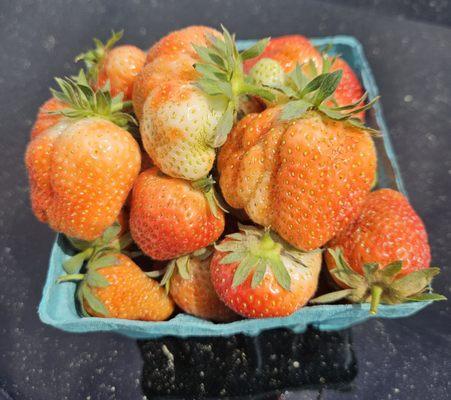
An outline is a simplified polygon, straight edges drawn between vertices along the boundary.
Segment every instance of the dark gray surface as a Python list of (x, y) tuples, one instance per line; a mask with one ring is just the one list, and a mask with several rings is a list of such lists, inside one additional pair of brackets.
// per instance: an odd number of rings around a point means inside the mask
[[(449, 6), (427, 18), (428, 23), (405, 19), (413, 16), (414, 2), (393, 2), (393, 7), (378, 7), (378, 1), (369, 1), (367, 7), (350, 8), (319, 1), (132, 1), (128, 2), (86, 1), (4, 1), (0, 1), (0, 130), (2, 134), (0, 180), (0, 398), (25, 399), (141, 399), (144, 390), (152, 397), (142, 377), (152, 354), (141, 352), (154, 346), (173, 345), (169, 342), (144, 344), (111, 334), (76, 335), (58, 331), (41, 324), (36, 313), (53, 235), (46, 226), (38, 223), (30, 213), (23, 156), (31, 124), (38, 106), (48, 97), (48, 89), (53, 77), (74, 72), (73, 56), (90, 46), (92, 36), (105, 37), (111, 29), (126, 28), (125, 40), (144, 48), (169, 31), (195, 22), (217, 26), (222, 22), (241, 39), (300, 32), (310, 36), (342, 34), (354, 35), (363, 43), (383, 97), (384, 111), (412, 203), (425, 220), (431, 240), (434, 264), (442, 267), (443, 272), (435, 284), (435, 289), (451, 298), (451, 245), (451, 155), (451, 73), (451, 36)], [(414, 317), (388, 321), (374, 320), (352, 329), (352, 346), (357, 362), (358, 374), (345, 393), (331, 388), (308, 387), (283, 394), (284, 399), (419, 399), (444, 400), (450, 397), (451, 343), (450, 306), (448, 302), (433, 305)], [(343, 365), (331, 363), (323, 366), (329, 373), (331, 368), (339, 374)], [(167, 360), (162, 359), (160, 379), (167, 379)], [(191, 382), (202, 394), (202, 379), (192, 376)], [(311, 364), (321, 363), (323, 354), (311, 355)], [(264, 342), (269, 346), (280, 337), (275, 333)], [(229, 377), (226, 364), (217, 373)], [(254, 362), (258, 355), (249, 348), (248, 355)], [(227, 341), (217, 346), (227, 349)], [(281, 367), (290, 360), (280, 360)]]

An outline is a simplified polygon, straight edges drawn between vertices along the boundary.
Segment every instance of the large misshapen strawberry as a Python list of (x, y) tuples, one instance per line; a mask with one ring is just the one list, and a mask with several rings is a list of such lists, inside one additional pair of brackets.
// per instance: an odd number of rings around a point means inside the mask
[(104, 43), (97, 39), (94, 39), (95, 47), (88, 51), (77, 56), (75, 61), (82, 61), (86, 64), (87, 76), (90, 84), (97, 90), (109, 84), (110, 90), (112, 97), (122, 92), (125, 100), (132, 99), (134, 82), (144, 65), (146, 57), (145, 53), (140, 49), (135, 46), (129, 45), (122, 45), (114, 47), (123, 35), (123, 31), (115, 32), (113, 31), (110, 38)]
[[(253, 57), (265, 48), (266, 40), (261, 41), (249, 49), (239, 53), (232, 36), (224, 29), (222, 36), (218, 34), (204, 33), (208, 46), (199, 46), (194, 43), (189, 51), (180, 50), (179, 59), (170, 52), (155, 51), (155, 56), (151, 57), (152, 61), (141, 75), (146, 76), (146, 80), (139, 79), (141, 89), (137, 89), (136, 99), (140, 101), (134, 101), (135, 111), (140, 119), (141, 124), (140, 129), (144, 147), (158, 167), (168, 175), (190, 180), (195, 180), (205, 177), (212, 168), (215, 157), (215, 149), (223, 144), (237, 116), (241, 98), (248, 94), (273, 97), (272, 93), (256, 85), (244, 75), (242, 64), (243, 60)], [(173, 74), (164, 76), (161, 81), (154, 78), (161, 75), (159, 70), (167, 65), (165, 60), (169, 60), (169, 69)], [(158, 75), (152, 75), (152, 64), (156, 66)], [(141, 102), (146, 98), (141, 111)], [(180, 70), (176, 67), (180, 61)], [(161, 58), (165, 61), (162, 65)]]
[(427, 292), (433, 277), (439, 273), (439, 268), (429, 268), (431, 256), (425, 228), (423, 223), (404, 196), (400, 193), (390, 189), (381, 189), (369, 194), (358, 218), (329, 243), (329, 250), (326, 256), (327, 265), (335, 282), (345, 290), (324, 295), (314, 301), (318, 303), (323, 302), (334, 301), (345, 298), (353, 302), (371, 302), (371, 312), (376, 314), (378, 303), (395, 304), (412, 301), (444, 300), (443, 296)]
[(285, 104), (266, 109), (263, 113), (246, 115), (235, 127), (220, 151), (218, 159), (219, 181), (225, 199), (233, 208), (243, 208), (254, 222), (273, 229), (292, 245), (303, 250), (312, 250), (325, 244), (357, 216), (360, 208), (374, 181), (376, 168), (376, 154), (373, 142), (368, 131), (354, 115), (358, 110), (347, 113), (346, 108), (330, 107), (324, 104), (334, 92), (340, 80), (341, 71), (325, 73), (310, 81), (298, 66), (290, 73), (288, 82), (280, 88), (282, 94), (291, 100)]
[(212, 243), (219, 238), (224, 229), (224, 216), (222, 210), (216, 207), (214, 202), (211, 185), (207, 187), (197, 188), (196, 184), (180, 179), (166, 176), (154, 167), (140, 174), (133, 188), (130, 215), (130, 229), (134, 240), (144, 253), (156, 260), (167, 260), (191, 253)]
[(227, 235), (226, 239), (217, 245), (215, 254), (211, 262), (211, 278), (215, 289), (219, 296), (226, 305), (236, 312), (246, 317), (256, 318), (288, 316), (307, 303), (316, 291), (322, 258), (321, 251), (316, 251), (308, 253), (300, 252), (285, 242), (273, 232), (263, 230), (250, 226), (240, 226), (241, 232)]
[(112, 224), (117, 217), (138, 174), (141, 162), (139, 146), (129, 133), (124, 129), (131, 117), (121, 111), (122, 105), (121, 96), (112, 99), (107, 91), (93, 92), (82, 73), (77, 80), (58, 80), (61, 92), (54, 91), (54, 96), (68, 106), (58, 111), (62, 116), (58, 123), (41, 133), (29, 143), (25, 159), (29, 175), (31, 200), (34, 213), (43, 222), (47, 222), (54, 230), (79, 239), (92, 240), (100, 236), (105, 229)]

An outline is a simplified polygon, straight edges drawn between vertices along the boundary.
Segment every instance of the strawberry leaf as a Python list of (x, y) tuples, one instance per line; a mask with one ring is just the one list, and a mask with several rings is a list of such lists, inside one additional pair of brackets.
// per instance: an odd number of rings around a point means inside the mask
[(67, 274), (74, 274), (78, 272), (81, 268), (85, 260), (86, 260), (91, 256), (93, 252), (93, 248), (89, 248), (84, 251), (77, 254), (68, 259), (63, 262), (63, 268)]
[(251, 255), (247, 255), (240, 263), (237, 269), (236, 270), (233, 278), (232, 287), (235, 288), (240, 285), (247, 279), (251, 272), (253, 268), (258, 262), (258, 258), (255, 257)]
[(102, 275), (96, 271), (94, 270), (89, 270), (85, 278), (88, 285), (92, 287), (106, 287), (110, 285), (109, 281)]
[(189, 255), (184, 255), (186, 256), (179, 257), (175, 262), (179, 273), (183, 280), (189, 280), (191, 276), (190, 277), (189, 268), (189, 262), (190, 258)]
[(265, 38), (258, 41), (258, 42), (246, 49), (240, 53), (241, 58), (243, 61), (254, 58), (260, 55), (264, 50), (268, 44), (270, 39), (271, 38)]
[(436, 293), (424, 293), (417, 295), (408, 297), (405, 301), (443, 301), (448, 299), (444, 296)]
[(97, 314), (99, 314), (105, 317), (109, 315), (109, 313), (104, 304), (93, 294), (91, 290), (87, 285), (83, 285), (81, 291), (82, 289), (83, 300), (86, 301), (87, 305)]
[(343, 72), (342, 70), (338, 70), (331, 73), (323, 74), (324, 78), (321, 83), (314, 97), (312, 102), (317, 106), (318, 106), (324, 101), (328, 98), (334, 93), (338, 86), (342, 77)]
[(279, 256), (271, 258), (269, 261), (270, 267), (276, 279), (280, 286), (282, 286), (285, 290), (290, 291), (291, 291), (291, 278), (285, 266), (282, 262), (279, 254)]
[(223, 265), (230, 264), (237, 262), (241, 262), (246, 256), (246, 253), (244, 252), (233, 252), (228, 254), (221, 259), (219, 263)]
[(290, 120), (299, 118), (303, 116), (308, 109), (312, 107), (312, 104), (304, 100), (300, 99), (298, 100), (294, 100), (286, 104), (283, 108), (281, 116), (281, 120)]
[(222, 146), (226, 140), (229, 133), (233, 126), (234, 118), (234, 105), (230, 101), (225, 111), (221, 117), (215, 130), (214, 135), (210, 143), (212, 147), (217, 148)]
[(88, 265), (88, 267), (93, 269), (96, 270), (102, 268), (113, 266), (117, 265), (119, 261), (115, 255), (105, 255), (107, 256), (102, 256), (96, 259), (91, 261)]
[(251, 288), (254, 289), (261, 283), (263, 279), (266, 272), (267, 266), (268, 268), (269, 263), (261, 259), (260, 259), (255, 270), (251, 283)]
[(314, 298), (310, 300), (310, 303), (315, 304), (333, 303), (346, 298), (353, 293), (353, 289), (343, 289), (345, 290), (341, 290), (333, 292)]

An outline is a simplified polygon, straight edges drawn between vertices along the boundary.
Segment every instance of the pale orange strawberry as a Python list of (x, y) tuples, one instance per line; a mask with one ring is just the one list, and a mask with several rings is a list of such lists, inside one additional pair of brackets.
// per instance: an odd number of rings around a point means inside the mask
[(95, 48), (78, 56), (75, 61), (83, 60), (86, 64), (89, 81), (95, 89), (103, 88), (108, 81), (110, 86), (110, 90), (112, 97), (122, 92), (125, 100), (130, 100), (132, 97), (134, 83), (137, 76), (145, 64), (146, 55), (143, 51), (135, 46), (129, 45), (124, 45), (113, 47), (122, 36), (123, 32), (113, 32), (109, 40), (104, 44), (97, 39), (94, 40), (95, 44)]
[(170, 317), (174, 310), (174, 304), (156, 280), (150, 278), (128, 257), (119, 253), (101, 253), (96, 257), (91, 258), (88, 263), (85, 274), (74, 274), (62, 276), (58, 282), (71, 281), (78, 281), (77, 297), (84, 316), (89, 316), (128, 319), (132, 320), (155, 321), (165, 320)]
[(308, 253), (300, 252), (290, 246), (273, 232), (263, 231), (253, 227), (240, 226), (242, 232), (229, 235), (217, 247), (210, 265), (212, 284), (219, 296), (226, 305), (239, 314), (249, 318), (260, 318), (288, 316), (306, 304), (316, 291), (322, 258), (320, 251)]
[(236, 314), (232, 311), (220, 300), (213, 287), (210, 276), (210, 263), (212, 256), (212, 250), (204, 249), (194, 254), (185, 256), (170, 262), (162, 282), (169, 290), (169, 294), (177, 305), (185, 312), (201, 318), (217, 321), (230, 321), (236, 318)]
[[(207, 200), (206, 193), (194, 187), (192, 183), (179, 179), (166, 176), (155, 167), (142, 172), (139, 176), (133, 188), (130, 217), (130, 230), (133, 238), (142, 251), (153, 259), (160, 260), (167, 260), (191, 253), (210, 244), (219, 238), (224, 228), (224, 218), (222, 210), (212, 210), (213, 205)], [(211, 192), (209, 188), (207, 195)]]
[(322, 103), (332, 94), (339, 81), (339, 72), (324, 75), (322, 79), (334, 82), (328, 92), (320, 93), (316, 90), (285, 105), (270, 108), (259, 114), (249, 114), (236, 125), (219, 153), (218, 168), (220, 175), (220, 185), (225, 199), (233, 208), (243, 208), (254, 222), (273, 229), (292, 245), (303, 250), (312, 250), (325, 244), (355, 218), (373, 183), (376, 169), (376, 154), (372, 139), (360, 122), (331, 109)]
[[(55, 230), (77, 239), (92, 240), (100, 236), (106, 228), (115, 221), (139, 172), (141, 162), (139, 146), (129, 133), (112, 121), (122, 124), (126, 124), (128, 116), (116, 110), (106, 116), (104, 107), (102, 114), (96, 114), (94, 106), (88, 110), (80, 108), (74, 98), (64, 97), (63, 93), (53, 92), (69, 105), (68, 113), (62, 121), (37, 136), (29, 143), (26, 154), (26, 164), (30, 181), (30, 192), (33, 209), (36, 215), (41, 221), (46, 222)], [(71, 88), (74, 97), (79, 93), (79, 83), (71, 80), (65, 81), (58, 80), (59, 84)], [(93, 100), (95, 96), (105, 96), (100, 92), (93, 93), (89, 101), (94, 105), (99, 103)]]
[(64, 117), (60, 114), (53, 114), (52, 112), (61, 110), (67, 107), (64, 103), (57, 99), (52, 97), (45, 102), (40, 108), (30, 134), (31, 138), (32, 139), (48, 129), (60, 121)]

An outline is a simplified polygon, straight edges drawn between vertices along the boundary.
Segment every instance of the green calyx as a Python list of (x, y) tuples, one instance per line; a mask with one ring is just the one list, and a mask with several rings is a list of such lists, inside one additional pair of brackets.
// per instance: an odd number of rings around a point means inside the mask
[(250, 77), (245, 75), (243, 69), (243, 61), (257, 56), (262, 53), (268, 42), (269, 38), (261, 40), (244, 51), (239, 52), (236, 46), (234, 35), (231, 35), (226, 28), (222, 26), (223, 32), (222, 38), (212, 35), (208, 35), (209, 45), (205, 47), (194, 45), (193, 46), (200, 58), (200, 62), (195, 64), (194, 68), (199, 72), (200, 76), (195, 84), (205, 93), (212, 96), (225, 96), (228, 101), (227, 106), (215, 130), (214, 134), (209, 141), (209, 145), (215, 148), (222, 146), (226, 139), (237, 117), (240, 96), (247, 95), (255, 95), (271, 101), (276, 97), (271, 91), (259, 85)]
[[(85, 302), (97, 313), (106, 316), (108, 315), (108, 311), (99, 299), (95, 296), (91, 290), (94, 287), (106, 287), (110, 285), (105, 277), (98, 272), (98, 269), (107, 267), (117, 265), (118, 261), (116, 255), (119, 253), (126, 253), (125, 249), (132, 243), (132, 239), (129, 233), (119, 236), (121, 228), (118, 222), (107, 228), (101, 237), (91, 242), (68, 238), (69, 241), (79, 252), (67, 260), (63, 262), (63, 268), (67, 275), (62, 276), (57, 279), (57, 283), (68, 282), (79, 282), (76, 294), (80, 305), (81, 311), (84, 316), (89, 316), (84, 307)], [(84, 273), (80, 272), (85, 264)]]
[(49, 112), (52, 114), (60, 114), (73, 119), (82, 119), (92, 117), (99, 117), (110, 121), (121, 127), (126, 129), (129, 124), (138, 124), (132, 115), (124, 111), (131, 106), (131, 102), (124, 102), (122, 92), (115, 97), (111, 97), (108, 83), (105, 87), (95, 91), (91, 87), (83, 70), (80, 70), (79, 74), (75, 77), (62, 79), (57, 77), (55, 80), (60, 90), (50, 89), (53, 96), (67, 105), (65, 109)]
[(291, 278), (288, 270), (295, 267), (306, 267), (301, 258), (306, 254), (294, 248), (284, 241), (274, 232), (268, 229), (262, 230), (252, 226), (245, 226), (240, 224), (239, 228), (241, 232), (234, 233), (226, 236), (229, 240), (224, 241), (220, 244), (214, 247), (219, 251), (229, 253), (221, 259), (220, 264), (239, 263), (234, 275), (232, 286), (235, 288), (242, 284), (253, 273), (251, 284), (251, 288), (256, 288), (262, 281), (268, 269), (273, 273), (279, 285), (289, 292), (291, 289)]
[[(373, 99), (362, 107), (361, 105), (367, 98), (369, 94), (366, 93), (354, 103), (344, 106), (338, 106), (334, 98), (334, 94), (341, 80), (343, 72), (342, 70), (330, 71), (336, 59), (323, 54), (322, 61), (322, 70), (318, 71), (317, 67), (311, 58), (308, 63), (302, 65), (296, 64), (295, 68), (285, 76), (284, 83), (280, 84), (275, 84), (268, 87), (279, 92), (277, 98), (280, 102), (284, 103), (281, 115), (281, 120), (289, 120), (301, 118), (307, 111), (314, 110), (331, 119), (337, 121), (341, 121), (374, 134), (378, 134), (378, 131), (364, 125), (356, 115), (361, 112), (369, 109), (378, 101), (379, 97)], [(333, 105), (327, 105), (330, 101)]]
[(122, 38), (123, 34), (123, 30), (118, 32), (112, 31), (111, 36), (106, 43), (102, 43), (99, 39), (95, 38), (93, 39), (95, 47), (91, 49), (86, 52), (80, 54), (75, 58), (75, 62), (82, 61), (84, 62), (86, 68), (86, 72), (88, 80), (92, 85), (97, 82), (99, 70), (99, 67), (104, 59), (108, 51), (112, 49), (115, 44)]
[(312, 300), (310, 302), (314, 304), (328, 303), (346, 299), (354, 303), (370, 303), (370, 314), (376, 314), (379, 303), (390, 304), (397, 304), (414, 301), (432, 301), (447, 300), (444, 296), (430, 292), (430, 285), (434, 276), (440, 272), (439, 268), (426, 268), (412, 272), (402, 277), (396, 277), (402, 268), (402, 261), (396, 261), (389, 264), (382, 268), (376, 263), (368, 263), (363, 266), (364, 275), (360, 275), (351, 268), (345, 259), (341, 248), (335, 249), (327, 249), (335, 261), (336, 267), (330, 271), (333, 276), (350, 288), (323, 295)]
[[(166, 267), (164, 271), (163, 276), (160, 282), (160, 286), (164, 286), (167, 294), (169, 292), (171, 279), (176, 269), (180, 275), (184, 280), (189, 280), (191, 277), (190, 266), (190, 262), (192, 258), (197, 258), (200, 260), (205, 260), (213, 253), (213, 249), (210, 247), (206, 247), (195, 251), (190, 254), (184, 255), (175, 259), (171, 260)], [(160, 271), (153, 271), (146, 274), (151, 277), (156, 277), (162, 274)]]
[(219, 218), (218, 208), (225, 212), (229, 212), (221, 204), (217, 196), (215, 188), (215, 181), (211, 175), (204, 178), (198, 180), (191, 183), (192, 187), (203, 192), (207, 201), (207, 202), (212, 213), (215, 218)]

